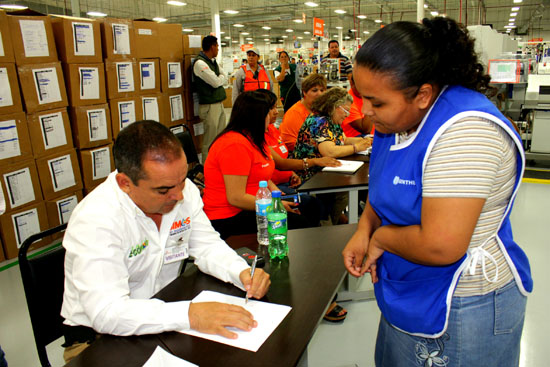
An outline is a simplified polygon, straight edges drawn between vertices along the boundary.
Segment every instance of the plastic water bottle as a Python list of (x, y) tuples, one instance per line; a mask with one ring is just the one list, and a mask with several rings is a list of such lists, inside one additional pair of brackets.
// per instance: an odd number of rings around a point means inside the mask
[(287, 212), (282, 203), (281, 198), (281, 191), (272, 191), (272, 203), (267, 212), (269, 243), (268, 251), (271, 259), (277, 258), (281, 259), (286, 257), (288, 254), (287, 231)]
[(256, 211), (257, 233), (257, 240), (259, 244), (267, 246), (269, 243), (268, 234), (267, 213), (267, 209), (271, 206), (272, 198), (271, 193), (267, 187), (267, 181), (260, 181), (259, 185), (259, 189), (256, 194), (256, 199), (255, 203)]

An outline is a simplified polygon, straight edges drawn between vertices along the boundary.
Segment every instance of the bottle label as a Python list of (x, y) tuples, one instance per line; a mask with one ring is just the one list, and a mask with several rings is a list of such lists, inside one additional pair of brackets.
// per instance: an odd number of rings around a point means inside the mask
[(285, 216), (285, 218), (274, 220), (269, 220), (268, 218), (268, 228), (275, 230), (282, 228), (286, 228), (287, 224), (287, 219)]
[(270, 206), (271, 206), (271, 203), (260, 203), (256, 202), (256, 214), (262, 216), (267, 216), (267, 211)]

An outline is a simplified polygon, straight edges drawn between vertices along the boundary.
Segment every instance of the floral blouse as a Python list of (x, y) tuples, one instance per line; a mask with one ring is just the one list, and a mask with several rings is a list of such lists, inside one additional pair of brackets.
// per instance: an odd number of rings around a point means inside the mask
[[(341, 126), (333, 123), (329, 117), (310, 114), (303, 124), (299, 131), (295, 147), (292, 153), (292, 158), (300, 159), (305, 158), (317, 158), (322, 157), (318, 149), (319, 144), (326, 141), (331, 141), (338, 145), (344, 145), (344, 134)], [(303, 182), (322, 169), (322, 167), (312, 167), (305, 171), (300, 171), (296, 172), (301, 178)]]

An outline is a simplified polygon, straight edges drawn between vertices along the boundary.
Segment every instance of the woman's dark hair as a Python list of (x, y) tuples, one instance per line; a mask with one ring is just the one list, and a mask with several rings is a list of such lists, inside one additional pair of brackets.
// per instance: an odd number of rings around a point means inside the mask
[(266, 96), (266, 98), (268, 98), (270, 106), (270, 109), (275, 108), (278, 101), (278, 99), (275, 93), (274, 93), (269, 90), (263, 89), (259, 89), (255, 91)]
[(290, 57), (288, 53), (289, 52), (282, 50), (284, 51), (280, 51), (278, 54), (278, 58), (280, 58), (281, 54), (284, 54), (282, 53), (286, 54), (286, 55), (289, 59), (290, 61)]
[(234, 131), (239, 133), (245, 137), (261, 152), (264, 157), (268, 158), (268, 152), (265, 148), (265, 122), (272, 105), (266, 94), (258, 91), (251, 91), (239, 94), (233, 106), (229, 122), (225, 129), (215, 138), (210, 147), (214, 144), (216, 140), (229, 131)]
[(358, 52), (355, 59), (356, 64), (367, 68), (374, 72), (387, 73), (394, 79), (396, 89), (403, 90), (414, 87), (414, 94), (422, 84), (427, 83), (435, 84), (441, 87), (447, 85), (460, 85), (470, 89), (482, 92), (487, 92), (490, 78), (485, 72), (474, 49), (474, 39), (470, 37), (466, 27), (449, 18), (437, 17), (430, 20), (425, 18), (421, 23), (401, 21), (392, 23), (378, 31), (364, 43)]

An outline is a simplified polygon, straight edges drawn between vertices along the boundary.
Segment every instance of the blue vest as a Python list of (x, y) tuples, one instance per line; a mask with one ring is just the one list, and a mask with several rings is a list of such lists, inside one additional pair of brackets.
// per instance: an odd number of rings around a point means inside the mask
[[(444, 89), (418, 128), (415, 137), (397, 146), (397, 135), (376, 133), (370, 162), (369, 202), (381, 220), (383, 226), (391, 224), (402, 226), (417, 225), (421, 223), (422, 192), (423, 174), (427, 158), (440, 135), (455, 122), (469, 116), (483, 117), (499, 125), (510, 135), (517, 147), (517, 172), (514, 190), (497, 233), (497, 240), (513, 273), (517, 284), (523, 295), (531, 291), (533, 286), (528, 259), (522, 250), (513, 240), (509, 215), (523, 174), (525, 158), (520, 137), (511, 124), (484, 95), (463, 87), (454, 86)], [(378, 283), (374, 285), (377, 302), (386, 320), (402, 331), (419, 336), (438, 337), (446, 331), (453, 292), (469, 256), (469, 250), (458, 262), (445, 266), (426, 266), (413, 263), (389, 252), (384, 252), (377, 264)]]

